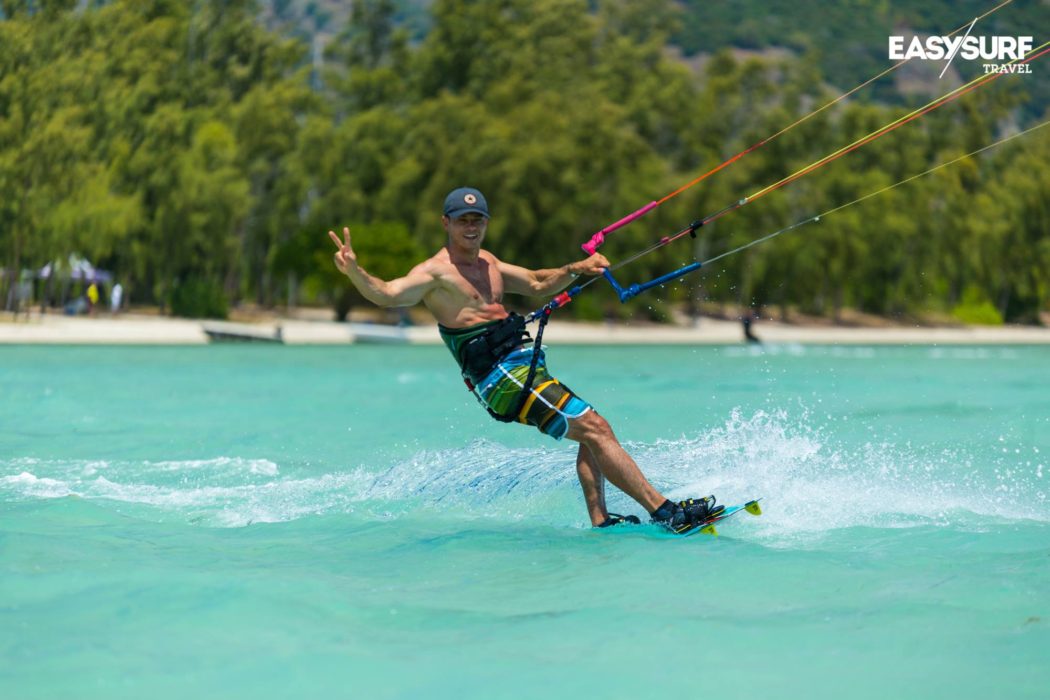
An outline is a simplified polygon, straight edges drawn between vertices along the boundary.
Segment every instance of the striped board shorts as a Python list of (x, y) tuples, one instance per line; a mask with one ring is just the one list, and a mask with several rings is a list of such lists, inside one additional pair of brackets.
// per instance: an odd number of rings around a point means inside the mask
[[(518, 422), (535, 426), (542, 432), (558, 440), (562, 440), (569, 428), (569, 420), (577, 418), (592, 410), (590, 404), (575, 395), (572, 391), (550, 375), (546, 366), (544, 353), (541, 348), (530, 396), (526, 400), (517, 418)], [(505, 414), (511, 410), (520, 396), (527, 378), (534, 350), (530, 347), (516, 350), (504, 357), (496, 366), (476, 387), (479, 396), (494, 411)]]

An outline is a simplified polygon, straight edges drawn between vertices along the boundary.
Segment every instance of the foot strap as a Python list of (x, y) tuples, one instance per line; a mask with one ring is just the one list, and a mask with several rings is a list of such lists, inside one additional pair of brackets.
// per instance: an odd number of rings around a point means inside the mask
[(597, 526), (599, 528), (605, 528), (618, 525), (625, 524), (640, 525), (640, 520), (637, 516), (631, 515), (622, 515), (613, 513), (609, 513), (607, 519)]

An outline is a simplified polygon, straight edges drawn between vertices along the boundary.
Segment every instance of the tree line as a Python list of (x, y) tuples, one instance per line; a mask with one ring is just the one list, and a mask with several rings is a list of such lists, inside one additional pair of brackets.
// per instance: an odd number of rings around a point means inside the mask
[[(230, 304), (328, 304), (342, 317), (360, 299), (334, 269), (326, 230), (350, 225), (361, 262), (377, 276), (397, 276), (444, 242), (439, 206), (448, 190), (469, 183), (487, 194), (493, 214), (487, 246), (503, 259), (530, 267), (557, 266), (582, 255), (578, 247), (594, 230), (665, 194), (835, 97), (813, 55), (743, 58), (724, 48), (697, 70), (668, 51), (669, 37), (683, 26), (681, 12), (671, 0), (436, 0), (429, 32), (418, 42), (397, 24), (392, 0), (355, 0), (349, 23), (318, 60), (302, 42), (264, 29), (252, 0), (121, 0), (84, 6), (76, 0), (0, 0), (0, 242), (4, 299), (18, 272), (78, 253), (116, 274), (132, 301), (185, 315), (224, 315)], [(883, 315), (953, 314), (965, 322), (1036, 322), (1050, 295), (1050, 131), (1046, 128), (745, 251), (622, 307), (596, 284), (568, 308), (583, 318), (630, 313), (665, 319), (674, 307), (702, 300), (836, 316), (846, 307)], [(677, 243), (622, 269), (623, 282), (640, 281), (695, 259), (712, 256), (984, 146), (1020, 126), (1026, 75), (996, 81), (719, 220), (688, 244)], [(793, 129), (611, 237), (603, 252), (614, 261), (789, 174), (907, 113), (910, 107), (878, 103), (861, 93)]]

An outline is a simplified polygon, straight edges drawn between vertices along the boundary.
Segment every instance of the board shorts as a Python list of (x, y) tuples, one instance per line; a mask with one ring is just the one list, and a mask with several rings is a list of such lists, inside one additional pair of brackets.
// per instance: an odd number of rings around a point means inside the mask
[[(569, 428), (569, 421), (582, 416), (593, 409), (591, 405), (574, 394), (571, 390), (549, 374), (546, 366), (544, 353), (541, 348), (531, 391), (516, 419), (522, 423), (536, 426), (540, 431), (558, 440), (563, 439)], [(476, 385), (477, 394), (489, 408), (501, 414), (506, 414), (514, 407), (521, 394), (528, 375), (534, 349), (530, 347), (516, 350), (505, 356), (485, 378)]]

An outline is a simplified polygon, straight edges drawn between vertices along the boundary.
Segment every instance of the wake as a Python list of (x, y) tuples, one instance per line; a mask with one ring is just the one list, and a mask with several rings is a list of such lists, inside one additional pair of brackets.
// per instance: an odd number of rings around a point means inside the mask
[[(421, 452), (391, 465), (289, 465), (285, 467), (263, 458), (226, 457), (204, 460), (141, 462), (18, 459), (0, 462), (0, 501), (28, 501), (78, 497), (105, 506), (119, 505), (146, 519), (171, 518), (214, 527), (238, 527), (261, 522), (284, 522), (346, 513), (365, 520), (392, 520), (423, 515), (443, 520), (474, 519), (514, 520), (583, 528), (586, 520), (576, 475), (574, 445), (510, 448), (488, 440), (477, 440), (461, 448)], [(960, 451), (926, 456), (912, 447), (869, 443), (854, 447), (838, 445), (805, 415), (793, 420), (786, 412), (757, 412), (747, 418), (735, 410), (722, 426), (680, 439), (624, 445), (656, 487), (673, 499), (713, 494), (725, 505), (763, 497), (764, 517), (745, 520), (747, 528), (759, 534), (784, 536), (854, 527), (973, 526), (975, 518), (1050, 522), (1042, 465), (1018, 461), (1007, 454), (983, 463)], [(607, 491), (610, 510), (643, 515), (641, 507), (609, 485)]]

